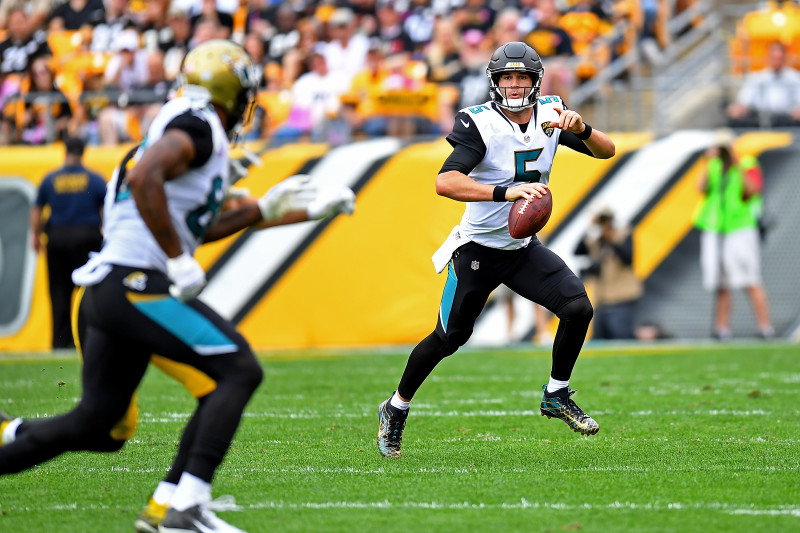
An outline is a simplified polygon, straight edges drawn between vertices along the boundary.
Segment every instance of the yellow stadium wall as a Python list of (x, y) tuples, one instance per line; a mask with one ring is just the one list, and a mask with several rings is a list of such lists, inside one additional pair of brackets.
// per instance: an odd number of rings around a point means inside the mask
[[(462, 204), (435, 195), (434, 178), (451, 148), (441, 139), (431, 142), (410, 145), (394, 154), (360, 190), (355, 215), (335, 219), (242, 320), (238, 327), (256, 349), (312, 347), (415, 343), (434, 329), (445, 275), (436, 275), (430, 257), (464, 213)], [(609, 169), (613, 162), (592, 160), (563, 149), (555, 159), (553, 191), (556, 202), (550, 228), (555, 227), (581, 200)], [(49, 350), (50, 344), (50, 311), (44, 258), (38, 258), (33, 298), (28, 320), (19, 332), (0, 339), (0, 350), (13, 351)], [(262, 167), (251, 167), (251, 175), (240, 183), (258, 196), (277, 181), (298, 171), (307, 160), (325, 155), (327, 147), (323, 145), (292, 145), (262, 154)], [(3, 176), (20, 176), (38, 186), (43, 176), (63, 162), (63, 147), (57, 146), (45, 148), (2, 148), (0, 154), (4, 164)], [(129, 147), (107, 148), (89, 147), (85, 156), (85, 164), (107, 177)], [(229, 248), (236, 236), (199, 248), (197, 257), (207, 269)], [(641, 147), (651, 139), (647, 134), (615, 136), (619, 154)]]

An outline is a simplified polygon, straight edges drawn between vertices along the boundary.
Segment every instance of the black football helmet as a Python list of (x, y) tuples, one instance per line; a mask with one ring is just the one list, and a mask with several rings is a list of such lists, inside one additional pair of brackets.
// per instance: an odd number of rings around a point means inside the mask
[[(492, 100), (500, 106), (511, 111), (519, 111), (532, 107), (540, 94), (540, 88), (544, 72), (544, 68), (539, 55), (531, 46), (522, 42), (509, 42), (499, 47), (493, 54), (488, 64), (486, 72), (490, 85), (489, 93)], [(506, 98), (504, 89), (497, 86), (500, 76), (506, 72), (524, 72), (531, 76), (533, 83), (530, 93), (524, 98), (511, 100)]]

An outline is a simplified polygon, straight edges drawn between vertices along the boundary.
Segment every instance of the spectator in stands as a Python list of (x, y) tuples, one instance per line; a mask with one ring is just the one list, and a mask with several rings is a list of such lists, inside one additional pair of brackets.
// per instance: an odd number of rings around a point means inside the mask
[(358, 134), (362, 133), (370, 137), (376, 137), (385, 135), (388, 128), (388, 117), (375, 113), (375, 99), (382, 91), (384, 79), (389, 75), (384, 62), (385, 56), (383, 50), (385, 45), (377, 38), (371, 38), (368, 50), (365, 67), (353, 78), (348, 92), (342, 96), (342, 114), (349, 123), (351, 129)]
[(619, 228), (614, 225), (614, 213), (609, 209), (602, 209), (594, 219), (592, 228), (577, 246), (574, 254), (588, 256), (591, 262), (589, 267), (581, 271), (581, 277), (587, 280), (587, 284), (590, 288), (595, 313), (593, 323), (593, 339), (635, 339), (635, 327), (636, 306), (642, 294), (642, 284), (634, 272), (633, 263), (634, 252), (632, 234), (628, 228)]
[(219, 38), (230, 38), (233, 31), (234, 22), (233, 17), (230, 12), (225, 11), (218, 9), (216, 0), (202, 0), (201, 6), (191, 18), (192, 25), (195, 29), (201, 21), (212, 21), (221, 26), (220, 33), (226, 35)]
[(67, 30), (72, 31), (78, 30), (85, 26), (95, 26), (104, 20), (104, 16), (105, 8), (103, 0), (69, 0), (54, 8), (48, 27), (49, 31)]
[(125, 29), (134, 25), (128, 14), (129, 0), (107, 0), (106, 7), (103, 19), (96, 24), (93, 29), (90, 48), (92, 52), (107, 52), (112, 49), (112, 44), (113, 38)]
[(460, 99), (457, 108), (461, 109), (483, 103), (489, 90), (489, 81), (486, 75), (485, 67), (491, 56), (491, 50), (484, 47), (485, 37), (480, 30), (472, 29), (465, 31), (462, 38), (463, 45), (460, 51), (460, 58), (463, 70), (459, 86)]
[(458, 28), (453, 20), (448, 18), (441, 18), (436, 22), (432, 41), (425, 47), (425, 56), (428, 73), (428, 80), (438, 84), (453, 84), (458, 82), (462, 76), (462, 66), (460, 60), (461, 37)]
[(768, 67), (764, 70), (752, 73), (747, 76), (735, 101), (727, 108), (728, 124), (733, 127), (783, 127), (800, 125), (800, 72), (788, 66), (786, 47), (782, 42), (775, 41), (768, 47)]
[(314, 17), (306, 17), (298, 20), (297, 29), (300, 37), (296, 46), (285, 53), (282, 66), (283, 76), (283, 80), (282, 84), (284, 88), (290, 88), (297, 79), (303, 74), (308, 71), (309, 60), (312, 53), (317, 47), (320, 37), (321, 27)]
[(171, 41), (163, 43), (165, 79), (169, 82), (175, 81), (180, 69), (183, 59), (188, 51), (190, 40), (192, 36), (192, 29), (190, 21), (183, 10), (170, 8), (167, 14), (167, 22), (171, 31)]
[[(101, 225), (101, 212), (107, 185), (101, 176), (83, 167), (84, 142), (79, 139), (71, 137), (65, 141), (66, 155), (63, 166), (47, 175), (39, 187), (37, 198), (31, 214), (31, 224), (33, 232), (33, 248), (38, 253), (42, 250), (41, 234), (43, 230), (47, 237), (46, 249), (49, 289), (52, 312), (52, 348), (74, 348), (70, 318), (71, 298), (74, 287), (71, 276), (73, 270), (85, 264), (91, 252), (99, 251), (102, 244)], [(46, 205), (50, 207), (50, 215), (43, 227), (43, 210)]]
[(22, 98), (18, 101), (15, 126), (16, 136), (15, 141), (23, 144), (34, 145), (46, 144), (66, 137), (72, 115), (70, 106), (66, 97), (55, 85), (55, 75), (50, 65), (51, 58), (47, 56), (39, 56), (32, 61), (29, 70), (28, 87), (22, 91)]
[(31, 35), (36, 31), (45, 27), (47, 21), (50, 16), (52, 0), (33, 0), (26, 2), (20, 2), (20, 0), (0, 0), (0, 30), (4, 30), (8, 28), (8, 18), (11, 8), (22, 6), (26, 14), (27, 34)]
[(376, 36), (383, 44), (383, 49), (384, 53), (389, 55), (404, 52), (412, 52), (415, 48), (415, 44), (404, 28), (403, 21), (403, 14), (392, 0), (379, 0), (376, 6), (376, 16), (378, 24)]
[[(298, 18), (296, 13), (290, 4), (286, 3), (281, 3), (276, 10), (274, 30), (268, 38), (267, 53), (270, 60), (280, 64), (286, 52), (296, 46), (300, 39), (300, 34), (296, 27)], [(263, 30), (260, 34), (263, 40), (265, 36)]]
[(338, 116), (341, 96), (349, 90), (350, 80), (341, 72), (329, 71), (325, 57), (320, 47), (312, 51), (308, 61), (309, 72), (300, 76), (291, 88), (292, 105), (287, 121), (275, 130), (272, 141), (277, 146), (308, 136), (315, 142), (325, 142), (330, 120)]
[(731, 289), (746, 289), (754, 312), (760, 335), (767, 340), (775, 335), (769, 316), (767, 295), (761, 279), (761, 252), (757, 218), (762, 204), (763, 176), (757, 159), (753, 156), (738, 157), (733, 148), (733, 136), (726, 132), (719, 132), (715, 144), (706, 151), (707, 167), (698, 184), (703, 197), (694, 218), (695, 227), (701, 231), (701, 262), (704, 288), (714, 293), (716, 307), (713, 330), (714, 337), (723, 340), (731, 338), (730, 317), (732, 302)]
[(512, 41), (522, 41), (524, 37), (520, 32), (519, 28), (522, 24), (522, 20), (520, 11), (512, 7), (506, 7), (498, 14), (492, 27), (490, 33), (495, 42)]
[[(412, 0), (410, 8), (406, 13), (400, 13), (403, 21), (403, 28), (404, 32), (410, 39), (412, 47), (408, 50), (418, 51), (423, 50), (426, 44), (432, 40), (436, 21), (445, 18), (436, 14), (430, 0)], [(397, 2), (388, 2), (384, 0), (385, 3), (396, 4), (400, 4)], [(393, 9), (398, 10), (399, 6)]]
[(541, 95), (560, 94), (568, 103), (570, 94), (575, 84), (575, 74), (569, 62), (574, 54), (571, 37), (558, 23), (561, 15), (557, 8), (554, 0), (538, 0), (538, 18), (535, 29), (525, 37), (524, 41), (536, 50), (542, 59), (546, 59), (547, 73), (543, 80), (541, 90)]
[(356, 73), (364, 67), (366, 55), (369, 45), (368, 37), (356, 32), (357, 26), (353, 11), (348, 8), (336, 8), (327, 22), (327, 29), (330, 40), (322, 49), (329, 71), (333, 73), (338, 73), (347, 79), (348, 85)]
[[(166, 97), (166, 91), (163, 67), (163, 53), (140, 50), (140, 37), (135, 29), (126, 29), (114, 38), (113, 49), (117, 52), (110, 60), (106, 68), (104, 81), (106, 89), (118, 89), (123, 93), (117, 103), (100, 111), (98, 118), (99, 142), (104, 145), (114, 145), (121, 142), (138, 141), (141, 137), (141, 132), (146, 131), (150, 121)], [(137, 89), (147, 89), (136, 94), (132, 92)]]
[(471, 29), (477, 29), (486, 34), (493, 26), (496, 14), (494, 10), (489, 4), (488, 0), (465, 0), (464, 5), (454, 10), (452, 16), (460, 28), (464, 31)]
[[(47, 42), (47, 33), (42, 30), (35, 31), (32, 35), (29, 31), (27, 16), (23, 7), (17, 5), (8, 11), (8, 37), (0, 43), (0, 75), (17, 74), (22, 74), (27, 71), (33, 58), (44, 55), (52, 55)], [(22, 78), (17, 79), (17, 89), (19, 82)], [(4, 81), (10, 81), (6, 77)]]

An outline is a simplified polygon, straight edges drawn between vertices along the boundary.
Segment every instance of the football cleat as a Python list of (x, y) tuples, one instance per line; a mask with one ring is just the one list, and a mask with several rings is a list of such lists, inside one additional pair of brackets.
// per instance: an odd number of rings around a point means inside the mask
[(214, 504), (210, 501), (210, 505), (196, 505), (183, 511), (178, 511), (173, 508), (169, 508), (163, 520), (159, 525), (158, 530), (159, 533), (246, 533), (246, 532), (229, 524), (215, 515), (210, 508)]
[(158, 504), (151, 496), (148, 503), (134, 522), (134, 527), (137, 532), (142, 533), (157, 533), (159, 524), (163, 521), (167, 512), (167, 505)]
[(597, 422), (584, 412), (570, 397), (577, 392), (567, 387), (563, 388), (551, 393), (547, 392), (547, 385), (543, 385), (544, 394), (541, 403), (540, 409), (542, 416), (547, 416), (547, 418), (557, 418), (562, 420), (576, 432), (586, 435), (595, 435), (599, 430), (599, 426)]
[(378, 449), (382, 456), (395, 458), (401, 456), (401, 443), (404, 429), (408, 414), (408, 410), (403, 411), (395, 408), (389, 404), (390, 400), (388, 399), (380, 405), (378, 410), (379, 424), (379, 428), (377, 440)]

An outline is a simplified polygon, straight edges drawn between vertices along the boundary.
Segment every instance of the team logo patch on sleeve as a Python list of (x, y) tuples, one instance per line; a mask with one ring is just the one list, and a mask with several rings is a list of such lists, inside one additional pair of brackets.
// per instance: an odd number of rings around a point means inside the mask
[(549, 137), (551, 137), (554, 131), (554, 127), (550, 126), (550, 122), (548, 121), (546, 122), (542, 122), (541, 125), (543, 132)]

